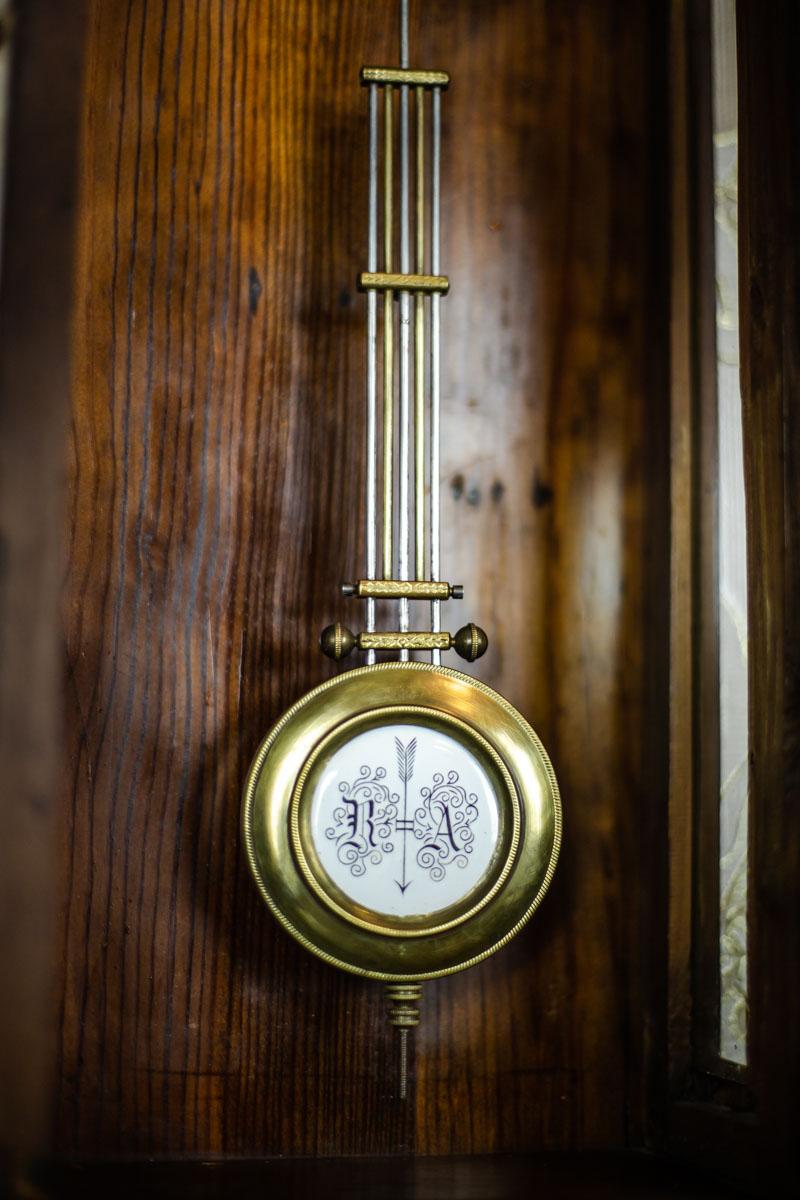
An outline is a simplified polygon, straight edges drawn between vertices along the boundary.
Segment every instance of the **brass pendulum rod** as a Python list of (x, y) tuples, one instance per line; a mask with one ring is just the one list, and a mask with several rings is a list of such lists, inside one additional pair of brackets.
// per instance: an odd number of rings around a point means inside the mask
[[(438, 324), (439, 300), (450, 289), (447, 276), (425, 272), (428, 235), (426, 216), (426, 91), (432, 92), (431, 272), (438, 263), (439, 147), (440, 96), (449, 83), (447, 72), (410, 70), (408, 58), (408, 2), (400, 0), (401, 65), (397, 68), (363, 67), (360, 80), (370, 92), (369, 224), (367, 270), (359, 275), (358, 284), (367, 294), (367, 578), (377, 578), (379, 557), (383, 579), (401, 582), (439, 578)], [(383, 270), (378, 271), (379, 147), (378, 89), (383, 90), (382, 179)], [(415, 104), (415, 158), (414, 254), (411, 241), (411, 162), (409, 98), (413, 88)], [(378, 292), (383, 294), (383, 341), (382, 406), (377, 399)], [(399, 604), (399, 630), (409, 630), (409, 596), (402, 592), (392, 596)], [(399, 180), (395, 181), (395, 95), (399, 91)], [(367, 598), (366, 632), (374, 632), (377, 618), (376, 597)], [(378, 518), (378, 438), (382, 437), (382, 515)], [(395, 298), (398, 302), (399, 381), (395, 392)], [(398, 183), (399, 263), (395, 263), (395, 182)], [(431, 608), (431, 631), (439, 630), (439, 598)], [(430, 295), (431, 342), (426, 335), (426, 295)], [(428, 371), (431, 379), (430, 418), (426, 409)], [(426, 524), (428, 480), (430, 484), (430, 526)], [(377, 551), (379, 518), (382, 525), (381, 556)], [(366, 662), (373, 664), (376, 656), (370, 649)], [(438, 649), (432, 653), (433, 662), (440, 662)], [(415, 522), (412, 552), (411, 521)], [(426, 437), (430, 446), (426, 463)], [(403, 649), (400, 660), (410, 657)]]
[[(393, 494), (394, 480), (393, 457), (394, 386), (393, 341), (393, 291), (387, 288), (384, 292), (383, 337), (384, 360), (383, 365), (383, 572), (386, 578), (393, 577)], [(384, 90), (384, 264), (387, 275), (392, 272), (393, 211), (393, 148), (392, 85), (387, 85)]]
[[(440, 274), (441, 188), (441, 94), (450, 82), (447, 72), (410, 70), (408, 50), (408, 0), (400, 0), (400, 68), (363, 67), (360, 82), (369, 88), (369, 220), (367, 270), (359, 275), (359, 285), (367, 294), (367, 578), (342, 587), (343, 594), (367, 601), (366, 629), (357, 635), (338, 623), (324, 630), (320, 640), (325, 653), (339, 662), (357, 647), (373, 665), (378, 652), (395, 652), (406, 662), (412, 652), (429, 651), (433, 665), (441, 665), (441, 651), (454, 649), (470, 662), (486, 651), (485, 633), (472, 623), (451, 634), (441, 629), (441, 603), (462, 597), (463, 589), (440, 579), (440, 300), (449, 290), (449, 278)], [(377, 310), (379, 292), (383, 293), (383, 367), (382, 572), (378, 574), (378, 491)], [(378, 89), (383, 89), (383, 270), (378, 272), (379, 144)], [(398, 629), (380, 632), (376, 630), (377, 601), (390, 600), (399, 605)], [(409, 604), (425, 600), (430, 606), (430, 631), (409, 628)], [(394, 95), (399, 90), (399, 180), (394, 177)], [(394, 299), (399, 311), (399, 382), (395, 393)], [(399, 271), (395, 271), (395, 181), (398, 185)], [(413, 88), (415, 125), (412, 147), (409, 105)], [(430, 229), (426, 217), (427, 193), (426, 168), (430, 173)], [(430, 158), (426, 143), (428, 114), (430, 110)], [(413, 205), (410, 189), (412, 168), (415, 182)], [(431, 91), (430, 109), (424, 92)], [(430, 334), (425, 327), (429, 311)]]
[[(367, 317), (366, 448), (367, 468), (366, 491), (366, 540), (367, 578), (375, 579), (377, 572), (377, 540), (376, 517), (377, 465), (376, 359), (377, 355), (377, 293), (371, 289), (367, 295)], [(368, 244), (367, 257), (368, 269), (373, 273), (377, 268), (377, 185), (378, 163), (378, 89), (376, 84), (371, 84), (369, 90), (369, 174), (368, 197)], [(376, 607), (374, 598), (368, 598), (366, 609), (366, 627), (368, 632), (375, 631)], [(367, 651), (367, 665), (375, 664), (375, 650)]]
[[(411, 350), (410, 327), (410, 293), (404, 289), (399, 296), (400, 340), (399, 399), (399, 467), (398, 494), (399, 510), (398, 533), (398, 576), (401, 581), (409, 578), (409, 534), (410, 498), (409, 478), (410, 464), (409, 444), (410, 406), (410, 354)], [(400, 89), (400, 270), (404, 275), (411, 272), (409, 191), (410, 173), (409, 150), (409, 86), (404, 82)], [(402, 69), (409, 69), (408, 29), (408, 0), (400, 0), (400, 65)], [(399, 600), (399, 625), (401, 632), (409, 628), (409, 605), (406, 597)], [(408, 661), (409, 651), (402, 649), (399, 656), (401, 661)]]
[[(431, 336), (430, 361), (430, 424), (429, 447), (430, 512), (430, 577), (434, 582), (440, 579), (440, 302), (440, 295), (433, 293), (430, 302)], [(438, 274), (440, 270), (440, 189), (441, 135), (441, 86), (434, 86), (432, 94), (431, 210), (431, 273)], [(431, 602), (430, 619), (431, 633), (439, 632), (441, 628), (441, 604), (437, 598)], [(434, 665), (441, 665), (441, 651), (437, 648), (431, 651), (431, 660)]]
[[(423, 579), (425, 572), (425, 424), (424, 347), (424, 295), (419, 291), (415, 296), (415, 412), (414, 419), (415, 441), (415, 539), (416, 543), (415, 566), (416, 579)], [(424, 212), (425, 200), (424, 177), (424, 88), (419, 86), (415, 90), (416, 134), (416, 267), (418, 274), (423, 275), (425, 268), (425, 229)]]

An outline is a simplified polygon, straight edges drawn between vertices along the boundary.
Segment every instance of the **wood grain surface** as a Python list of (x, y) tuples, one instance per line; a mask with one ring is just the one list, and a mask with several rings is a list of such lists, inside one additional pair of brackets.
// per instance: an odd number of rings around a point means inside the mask
[(50, 1000), (55, 977), (53, 945), (56, 909), (53, 865), (56, 819), (61, 802), (62, 754), (62, 651), (59, 611), (62, 565), (61, 521), (64, 501), (64, 464), (69, 392), (73, 238), (76, 210), (76, 169), (86, 11), (81, 0), (59, 13), (56, 0), (33, 0), (18, 10), (0, 4), (0, 171), (3, 177), (0, 289), (0, 1192), (13, 1195), (26, 1160), (44, 1152), (49, 1144), (54, 1034)]
[(315, 646), (320, 627), (349, 614), (336, 590), (360, 566), (361, 436), (364, 308), (353, 281), (365, 264), (366, 98), (357, 83), (359, 66), (397, 58), (394, 0), (239, 0), (94, 2), (87, 54), (64, 618), (68, 724), (60, 878), (62, 905), (58, 1151), (69, 1156), (435, 1154), (620, 1146), (640, 1139), (652, 1072), (660, 1069), (663, 1029), (657, 998), (664, 917), (666, 689), (667, 504), (665, 207), (666, 11), (661, 3), (434, 0), (412, 6), (412, 61), (453, 73), (444, 108), (443, 266), (453, 282), (444, 308), (444, 573), (468, 588), (452, 619), (477, 619), (493, 645), (479, 669), (537, 725), (560, 776), (566, 812), (565, 848), (552, 892), (530, 928), (491, 962), (427, 989), (409, 1102), (397, 1102), (392, 1044), (378, 987), (333, 972), (292, 944), (265, 911), (246, 872), (237, 831), (241, 781), (260, 738), (286, 705), (331, 672)]

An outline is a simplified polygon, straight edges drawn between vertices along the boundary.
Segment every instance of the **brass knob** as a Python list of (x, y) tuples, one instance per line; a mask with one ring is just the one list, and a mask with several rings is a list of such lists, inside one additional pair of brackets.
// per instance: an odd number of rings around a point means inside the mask
[(349, 629), (338, 623), (325, 627), (320, 636), (320, 647), (325, 655), (330, 658), (338, 661), (349, 655), (356, 646), (356, 637)]
[(452, 639), (452, 644), (459, 656), (470, 662), (474, 661), (485, 653), (488, 647), (488, 639), (486, 633), (479, 627), (473, 623), (469, 623), (458, 630)]

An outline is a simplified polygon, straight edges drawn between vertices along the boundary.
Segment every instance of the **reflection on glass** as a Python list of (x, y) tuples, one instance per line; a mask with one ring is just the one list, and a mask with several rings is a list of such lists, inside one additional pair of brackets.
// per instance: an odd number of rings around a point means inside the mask
[(715, 244), (719, 497), (718, 518), (720, 733), (720, 1055), (727, 1060), (745, 1064), (747, 1051), (747, 873), (748, 795), (747, 600), (745, 512), (741, 399), (739, 381), (738, 277), (737, 219), (738, 203), (738, 145), (735, 16), (735, 0), (712, 0)]

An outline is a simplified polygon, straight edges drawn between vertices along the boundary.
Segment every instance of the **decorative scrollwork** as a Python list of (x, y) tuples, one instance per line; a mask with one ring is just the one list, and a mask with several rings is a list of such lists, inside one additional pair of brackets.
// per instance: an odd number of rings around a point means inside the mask
[(356, 780), (350, 784), (344, 781), (339, 784), (341, 802), (332, 813), (332, 825), (325, 829), (326, 837), (336, 843), (337, 857), (343, 865), (348, 866), (353, 876), (364, 875), (368, 865), (379, 866), (385, 854), (390, 854), (394, 848), (392, 840), (397, 816), (399, 796), (384, 781), (388, 773), (383, 766), (374, 770), (363, 764)]
[(453, 769), (446, 774), (436, 773), (431, 787), (423, 787), (420, 792), (422, 803), (415, 811), (414, 836), (424, 844), (417, 850), (416, 863), (427, 871), (432, 881), (444, 880), (449, 866), (464, 868), (473, 849), (475, 835), (472, 826), (478, 817), (477, 794), (467, 792), (459, 782), (459, 774)]
[(455, 770), (434, 773), (430, 786), (423, 786), (412, 792), (417, 740), (413, 737), (407, 744), (395, 737), (396, 762), (390, 765), (395, 779), (389, 780), (387, 767), (362, 765), (355, 781), (339, 783), (339, 797), (324, 835), (335, 843), (337, 859), (355, 876), (362, 876), (371, 868), (378, 868), (399, 842), (403, 853), (396, 867), (400, 875), (396, 882), (402, 893), (414, 882), (407, 868), (414, 862), (434, 882), (445, 880), (449, 868), (465, 868), (474, 849), (475, 833), (472, 827), (479, 815), (477, 794), (467, 792)]

